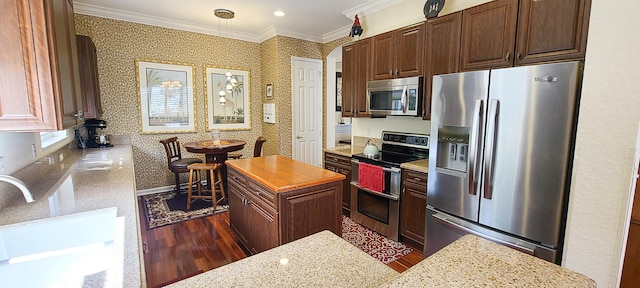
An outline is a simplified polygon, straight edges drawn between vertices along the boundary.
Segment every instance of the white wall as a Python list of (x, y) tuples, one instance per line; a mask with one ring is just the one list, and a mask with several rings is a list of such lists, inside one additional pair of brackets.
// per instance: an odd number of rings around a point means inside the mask
[(640, 57), (637, 49), (640, 45), (640, 35), (637, 31), (640, 23), (637, 13), (640, 9), (640, 2), (634, 1), (613, 0), (609, 1), (593, 1), (591, 10), (590, 25), (576, 148), (568, 223), (563, 264), (567, 267), (586, 274), (597, 281), (599, 287), (614, 287), (617, 283), (623, 249), (627, 211), (633, 171), (637, 166), (636, 153), (636, 137), (640, 120), (640, 71), (637, 67)]
[[(2, 164), (0, 168), (0, 174), (11, 175), (39, 159), (55, 151), (73, 141), (73, 132), (70, 128), (67, 132), (67, 139), (52, 145), (45, 149), (41, 149), (40, 138), (40, 133), (22, 132), (0, 132), (0, 155), (2, 158)], [(35, 158), (34, 156), (32, 145), (36, 148)]]
[[(640, 19), (635, 13), (640, 10), (640, 1), (611, 0), (607, 1), (592, 1), (591, 17), (577, 139), (567, 226), (562, 266), (582, 273), (597, 281), (598, 287), (616, 287), (618, 282), (628, 217), (629, 196), (632, 190), (632, 179), (637, 162), (636, 139), (640, 116), (640, 69), (636, 68), (640, 60), (640, 53), (636, 52), (640, 44), (640, 33), (636, 32), (640, 24)], [(401, 3), (370, 15), (363, 15), (360, 19), (364, 29), (363, 37), (368, 37), (425, 20), (422, 14), (423, 0), (406, 0)], [(394, 130), (417, 129), (430, 126), (428, 121), (390, 117), (385, 119), (372, 119), (354, 118), (353, 129), (354, 136), (380, 137), (380, 132), (385, 129)], [(440, 16), (490, 1), (484, 0), (447, 0)]]

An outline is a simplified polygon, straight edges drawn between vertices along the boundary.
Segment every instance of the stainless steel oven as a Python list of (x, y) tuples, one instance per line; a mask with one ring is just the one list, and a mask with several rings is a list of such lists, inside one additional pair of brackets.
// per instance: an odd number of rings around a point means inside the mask
[[(368, 157), (363, 154), (357, 154), (352, 156), (351, 201), (352, 208), (350, 216), (354, 221), (379, 233), (394, 241), (398, 241), (399, 230), (401, 191), (401, 171), (400, 164), (428, 158), (428, 135), (398, 132), (382, 131), (382, 148), (378, 157)], [(367, 177), (361, 174), (360, 168), (361, 162), (380, 167), (383, 172), (383, 187), (381, 191), (374, 191), (360, 186), (360, 177)]]

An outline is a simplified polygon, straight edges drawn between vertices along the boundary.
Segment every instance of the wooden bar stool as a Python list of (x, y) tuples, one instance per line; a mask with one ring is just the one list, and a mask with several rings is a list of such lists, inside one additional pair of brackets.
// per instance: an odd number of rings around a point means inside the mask
[[(206, 199), (212, 201), (212, 206), (215, 210), (216, 207), (225, 197), (224, 187), (221, 174), (221, 164), (217, 163), (195, 163), (188, 166), (189, 172), (189, 179), (190, 183), (196, 182), (197, 188), (197, 195), (193, 195), (192, 191), (193, 189), (193, 185), (189, 186), (188, 190), (187, 209), (189, 209), (192, 202), (197, 199)], [(205, 190), (206, 186), (201, 183), (204, 177), (203, 173), (209, 173), (208, 181), (211, 181), (211, 190)], [(218, 186), (221, 195), (220, 199), (217, 199), (216, 192), (216, 186)], [(210, 191), (211, 195), (207, 195)], [(193, 178), (195, 173), (195, 179)]]

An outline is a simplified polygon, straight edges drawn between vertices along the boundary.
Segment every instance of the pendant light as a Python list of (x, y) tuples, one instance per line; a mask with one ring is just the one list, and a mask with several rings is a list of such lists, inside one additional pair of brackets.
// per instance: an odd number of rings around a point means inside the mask
[[(225, 88), (219, 92), (219, 103), (224, 106), (226, 102), (226, 93), (232, 93), (234, 88), (237, 84), (237, 81), (230, 71), (225, 72), (226, 80)], [(224, 19), (226, 21), (225, 24), (226, 33), (227, 33), (226, 37), (229, 38), (228, 23), (229, 19), (233, 19), (235, 15), (233, 11), (226, 9), (214, 9), (214, 15), (219, 18), (219, 32), (220, 30), (220, 19)]]

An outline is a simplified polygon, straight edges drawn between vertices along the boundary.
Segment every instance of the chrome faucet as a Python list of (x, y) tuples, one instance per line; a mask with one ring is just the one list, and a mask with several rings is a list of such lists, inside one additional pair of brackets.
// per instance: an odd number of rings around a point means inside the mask
[(14, 185), (20, 189), (25, 199), (28, 203), (34, 202), (33, 196), (24, 182), (12, 176), (6, 175), (0, 175), (0, 181), (5, 182), (7, 182)]

